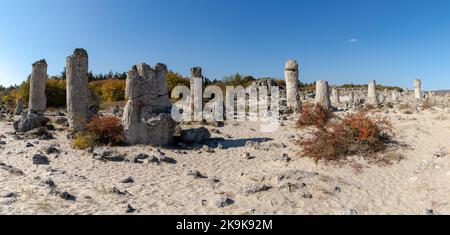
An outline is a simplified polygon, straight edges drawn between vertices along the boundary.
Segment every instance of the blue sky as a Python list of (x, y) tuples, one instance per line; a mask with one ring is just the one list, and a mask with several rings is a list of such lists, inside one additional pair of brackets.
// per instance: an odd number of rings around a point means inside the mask
[(425, 89), (450, 89), (450, 1), (445, 0), (217, 0), (40, 0), (0, 0), (0, 85), (20, 84), (31, 71), (31, 63), (44, 57), (48, 62), (50, 75), (59, 74), (65, 65), (65, 59), (77, 47), (87, 48), (90, 58), (90, 69), (95, 73), (119, 72), (128, 71), (133, 64), (144, 62), (154, 65), (158, 62), (166, 63), (170, 69), (188, 76), (190, 67), (201, 66), (207, 78), (218, 79), (237, 72), (258, 77), (283, 77), (283, 64), (290, 58), (298, 59), (301, 67), (301, 81), (328, 80), (331, 84), (362, 83), (374, 79), (383, 84), (411, 87), (414, 79), (421, 78)]

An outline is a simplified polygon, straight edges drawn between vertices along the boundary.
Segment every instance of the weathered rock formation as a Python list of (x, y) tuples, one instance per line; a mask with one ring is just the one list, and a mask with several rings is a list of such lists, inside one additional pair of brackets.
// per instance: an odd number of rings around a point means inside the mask
[(15, 115), (21, 115), (23, 111), (23, 102), (22, 98), (18, 98), (16, 101), (16, 104)]
[(370, 80), (368, 86), (367, 103), (369, 105), (378, 106), (379, 104), (376, 87), (376, 81), (374, 80)]
[(126, 95), (128, 101), (124, 110), (123, 120), (125, 136), (128, 143), (133, 144), (147, 144), (157, 146), (166, 146), (172, 144), (175, 132), (176, 125), (171, 116), (171, 103), (169, 98), (167, 82), (167, 67), (163, 64), (158, 64), (153, 68), (146, 64), (140, 64), (134, 66), (128, 73), (126, 84)]
[(299, 67), (297, 61), (293, 60), (290, 60), (286, 63), (285, 68), (285, 77), (286, 87), (287, 103), (288, 107), (294, 111), (295, 112), (300, 112), (301, 110), (301, 103), (299, 91)]
[(202, 68), (200, 67), (193, 67), (195, 68), (191, 68), (190, 88), (191, 94), (191, 110), (193, 114), (194, 121), (199, 122), (203, 121), (203, 102), (202, 104), (203, 98), (202, 94), (203, 90), (203, 81)]
[(68, 121), (71, 129), (77, 131), (83, 131), (90, 118), (89, 111), (89, 107), (91, 103), (91, 99), (92, 95), (88, 83), (88, 53), (83, 49), (75, 49), (73, 55), (67, 57), (66, 71), (67, 99)]
[(323, 80), (320, 80), (316, 82), (316, 91), (315, 104), (320, 105), (325, 108), (327, 109), (331, 109), (331, 103), (329, 91), (329, 87), (328, 82)]
[[(30, 87), (28, 111), (27, 113), (22, 115), (22, 118), (14, 123), (15, 130), (25, 132), (36, 128), (45, 125), (49, 120), (44, 116), (46, 105), (45, 89), (47, 77), (47, 64), (45, 60), (41, 60), (36, 62), (32, 66), (32, 71), (30, 81)], [(20, 105), (22, 105), (22, 102), (20, 98)]]
[(415, 81), (414, 79), (414, 97), (417, 99), (421, 99), (422, 97), (421, 82), (421, 80), (420, 79), (416, 79)]
[(340, 104), (340, 95), (339, 91), (336, 87), (332, 87), (332, 103), (337, 106), (338, 105)]

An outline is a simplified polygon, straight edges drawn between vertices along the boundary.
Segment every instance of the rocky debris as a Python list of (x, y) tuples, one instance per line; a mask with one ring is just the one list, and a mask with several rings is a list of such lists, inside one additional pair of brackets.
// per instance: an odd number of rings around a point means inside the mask
[(121, 181), (121, 183), (126, 184), (130, 184), (135, 182), (133, 177), (130, 176), (125, 179)]
[(0, 204), (5, 206), (9, 206), (13, 204), (18, 201), (16, 198), (10, 198), (12, 199), (5, 200), (0, 203)]
[(56, 116), (55, 123), (63, 126), (69, 126), (69, 123), (67, 117), (63, 116), (58, 116), (57, 118)]
[(0, 197), (5, 198), (17, 198), (21, 195), (19, 193), (15, 192), (9, 192), (4, 194)]
[(125, 136), (128, 143), (133, 144), (144, 144), (158, 146), (167, 146), (173, 143), (174, 136), (177, 123), (173, 120), (171, 115), (172, 105), (169, 97), (167, 81), (167, 66), (159, 63), (153, 68), (146, 64), (135, 65), (128, 73), (126, 84), (126, 96), (128, 100), (124, 110), (123, 120)]
[(205, 144), (202, 148), (202, 152), (209, 153), (215, 153), (215, 152), (210, 146), (206, 145)]
[(288, 154), (285, 153), (280, 156), (276, 156), (272, 159), (276, 162), (286, 162), (286, 163), (291, 161), (291, 159)]
[(344, 215), (358, 215), (358, 212), (354, 209), (348, 208), (350, 209), (346, 209), (344, 212)]
[(260, 147), (260, 143), (255, 141), (247, 141), (245, 145), (245, 146), (249, 148), (253, 148), (258, 149)]
[(7, 171), (11, 174), (18, 176), (22, 176), (25, 175), (23, 171), (15, 167), (8, 165), (4, 163), (0, 162), (0, 169), (3, 170)]
[(190, 176), (194, 177), (196, 179), (202, 179), (207, 178), (209, 177), (205, 176), (198, 171), (194, 170), (189, 170), (191, 171), (188, 171), (187, 175)]
[(302, 198), (307, 199), (312, 199), (313, 197), (313, 195), (309, 192), (306, 190), (306, 184), (305, 186), (300, 188), (299, 191), (300, 195), (301, 193)]
[(122, 191), (117, 188), (118, 187), (114, 187), (110, 189), (109, 192), (109, 193), (118, 195), (123, 196), (131, 196), (131, 194), (127, 191)]
[(427, 209), (426, 211), (426, 215), (435, 215), (434, 210), (430, 209)]
[(56, 154), (60, 153), (60, 151), (56, 146), (52, 145), (50, 146), (45, 149), (45, 153), (48, 154)]
[(251, 196), (249, 195), (255, 194), (261, 192), (270, 190), (272, 187), (268, 185), (259, 183), (254, 184), (248, 185), (242, 187), (241, 189), (241, 193), (246, 196)]
[(335, 193), (341, 193), (341, 188), (337, 186), (336, 186), (334, 190)]
[(446, 156), (446, 154), (445, 147), (442, 146), (440, 147), (434, 151), (433, 156), (433, 157), (437, 158), (441, 158)]
[(25, 147), (30, 148), (30, 147), (34, 147), (34, 145), (32, 143), (28, 142), (27, 142)]
[(7, 144), (6, 141), (0, 141), (0, 145), (6, 145)]
[(134, 208), (133, 208), (129, 203), (127, 206), (126, 213), (133, 213), (137, 210)]
[(65, 200), (72, 201), (76, 201), (76, 196), (75, 196), (71, 194), (66, 191), (60, 192), (58, 191), (54, 194)]
[(141, 164), (145, 162), (142, 162), (150, 157), (150, 156), (146, 154), (141, 154), (143, 153), (139, 154), (133, 158), (133, 163), (137, 163)]
[(203, 127), (199, 128), (185, 130), (182, 130), (180, 136), (180, 141), (186, 144), (204, 143), (204, 142), (208, 141), (211, 137), (209, 130)]
[(51, 189), (57, 188), (56, 187), (56, 185), (54, 181), (50, 179), (49, 179), (42, 181), (40, 184), (40, 186), (47, 187)]
[(230, 198), (225, 196), (222, 196), (216, 200), (215, 205), (219, 208), (223, 208), (231, 205), (235, 203), (235, 201), (234, 200)]
[(38, 165), (49, 165), (50, 163), (49, 158), (42, 154), (35, 154), (32, 158), (33, 164)]
[(46, 129), (48, 128), (43, 127), (39, 127), (41, 128), (38, 128), (29, 132), (26, 134), (27, 138), (35, 139), (36, 138), (40, 140), (49, 140), (53, 139), (53, 134)]
[(242, 159), (243, 158), (247, 160), (250, 160), (256, 158), (254, 156), (250, 156), (252, 155), (248, 152), (246, 152), (242, 155)]
[(99, 154), (100, 156), (99, 160), (110, 162), (122, 162), (127, 161), (126, 155), (122, 154), (118, 154), (118, 153), (108, 150), (104, 150)]

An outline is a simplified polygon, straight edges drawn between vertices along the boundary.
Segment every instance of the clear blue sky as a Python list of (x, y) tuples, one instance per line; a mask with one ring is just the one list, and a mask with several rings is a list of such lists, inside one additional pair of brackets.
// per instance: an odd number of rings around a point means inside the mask
[(372, 78), (383, 84), (411, 87), (413, 79), (422, 78), (424, 89), (435, 89), (450, 88), (450, 1), (445, 0), (198, 0), (9, 0), (0, 0), (0, 85), (20, 84), (31, 71), (31, 63), (44, 57), (49, 64), (49, 75), (59, 74), (65, 65), (65, 58), (77, 47), (87, 48), (90, 58), (90, 69), (95, 73), (120, 72), (127, 71), (133, 65), (144, 61), (153, 65), (159, 62), (167, 64), (170, 69), (188, 76), (190, 67), (202, 66), (206, 77), (219, 79), (236, 72), (257, 77), (268, 76), (282, 78), (284, 63), (291, 58), (297, 59), (301, 66), (301, 81), (306, 82), (322, 79), (334, 84), (351, 83), (365, 83)]

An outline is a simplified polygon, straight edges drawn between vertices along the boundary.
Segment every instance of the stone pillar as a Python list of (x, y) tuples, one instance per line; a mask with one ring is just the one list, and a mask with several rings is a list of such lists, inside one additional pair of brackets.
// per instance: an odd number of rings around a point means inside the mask
[(285, 76), (286, 88), (287, 106), (295, 112), (300, 112), (301, 110), (301, 103), (299, 91), (299, 67), (297, 61), (293, 60), (290, 60), (286, 63), (285, 68)]
[[(29, 103), (28, 112), (23, 114), (20, 120), (13, 123), (13, 126), (16, 131), (25, 132), (29, 131), (38, 127), (45, 126), (49, 120), (44, 116), (46, 106), (46, 102), (45, 91), (47, 76), (47, 64), (45, 60), (41, 60), (36, 62), (32, 66), (32, 71), (30, 79), (30, 84)], [(22, 106), (22, 101), (20, 98), (20, 106)]]
[(336, 87), (332, 87), (332, 103), (335, 105), (339, 105), (340, 103), (340, 95), (339, 91)]
[(66, 72), (67, 105), (68, 117), (70, 128), (76, 131), (82, 131), (89, 120), (89, 107), (91, 100), (91, 92), (88, 83), (88, 53), (83, 49), (75, 49), (73, 55), (67, 57)]
[(379, 105), (378, 96), (377, 98), (376, 82), (375, 80), (371, 80), (368, 85), (368, 91), (367, 100), (367, 104), (375, 106), (377, 106)]
[(414, 93), (414, 97), (417, 99), (421, 99), (422, 97), (421, 85), (421, 81), (420, 79), (416, 79), (415, 81), (414, 79), (414, 88), (415, 86)]
[(399, 98), (398, 95), (398, 91), (397, 90), (393, 90), (392, 93), (392, 101), (393, 103), (397, 103)]
[(23, 111), (23, 102), (22, 98), (18, 98), (16, 101), (16, 104), (15, 115), (21, 115)]
[(323, 80), (320, 80), (316, 82), (316, 92), (315, 103), (316, 105), (320, 105), (326, 109), (331, 109), (331, 102), (330, 98), (328, 82)]
[(202, 101), (203, 101), (202, 95), (203, 91), (203, 81), (202, 68), (200, 67), (193, 67), (195, 68), (191, 68), (190, 89), (191, 93), (191, 110), (193, 114), (193, 121), (198, 122), (204, 121), (203, 120), (203, 105)]
[(124, 131), (127, 142), (131, 144), (147, 144), (155, 146), (167, 146), (173, 143), (173, 139), (176, 125), (171, 116), (171, 111), (172, 107), (169, 96), (167, 81), (167, 67), (163, 64), (158, 64), (153, 68), (144, 63), (135, 66), (129, 71), (126, 83), (126, 96), (128, 100), (124, 110), (123, 119)]
[(39, 115), (44, 115), (45, 110), (47, 102), (45, 94), (46, 82), (48, 76), (47, 73), (47, 64), (45, 60), (41, 60), (36, 62), (32, 65), (32, 72), (30, 82), (30, 89), (29, 102), (28, 113), (33, 113)]
[(355, 105), (355, 96), (354, 91), (350, 91), (349, 94), (349, 106), (354, 107)]

